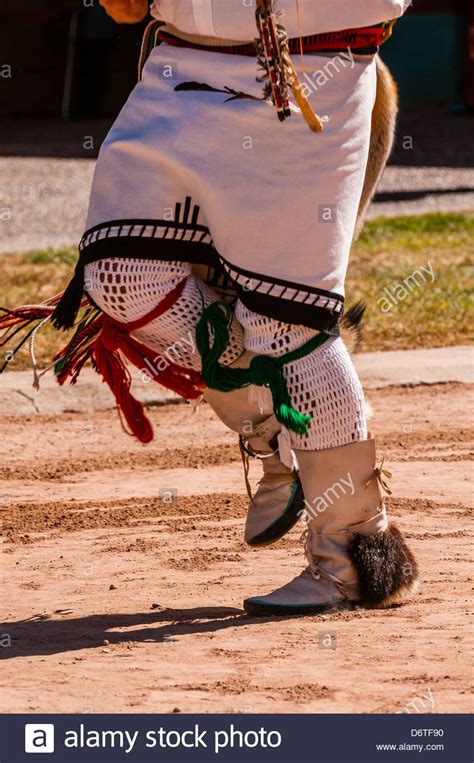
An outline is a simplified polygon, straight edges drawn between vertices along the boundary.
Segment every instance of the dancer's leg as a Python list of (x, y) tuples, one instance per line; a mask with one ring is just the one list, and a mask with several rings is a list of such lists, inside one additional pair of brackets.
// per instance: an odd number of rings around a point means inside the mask
[[(396, 527), (389, 526), (377, 476), (374, 441), (368, 440), (362, 389), (351, 359), (340, 338), (328, 339), (323, 345), (305, 357), (286, 366), (284, 371), (293, 406), (313, 416), (307, 435), (288, 434), (298, 462), (304, 494), (307, 524), (305, 547), (308, 565), (302, 574), (286, 585), (268, 595), (252, 597), (245, 602), (246, 611), (253, 615), (316, 613), (336, 604), (347, 602), (359, 602), (375, 606), (387, 606), (413, 589), (417, 581), (416, 563)], [(239, 304), (236, 312), (244, 329), (245, 348), (269, 355), (283, 354), (310, 339), (309, 329), (287, 325), (252, 313)]]
[[(217, 300), (217, 296), (200, 278), (192, 274), (190, 264), (175, 262), (139, 260), (107, 259), (85, 266), (85, 289), (98, 306), (115, 320), (127, 322), (137, 320), (148, 313), (184, 279), (185, 283), (181, 297), (165, 314), (133, 333), (136, 339), (188, 369), (201, 371), (201, 359), (195, 344), (195, 329), (204, 307)], [(271, 406), (263, 407), (248, 388), (225, 393), (209, 389), (204, 393), (204, 397), (224, 423), (241, 437), (241, 449), (247, 472), (248, 458), (252, 455), (261, 460), (263, 472), (257, 491), (251, 498), (246, 525), (245, 538), (250, 545), (261, 545), (273, 542), (287, 532), (296, 522), (304, 507), (304, 498), (299, 480), (292, 466), (282, 464), (279, 455), (278, 435), (282, 428), (274, 417)], [(244, 352), (243, 333), (238, 321), (233, 319), (228, 347), (220, 360), (224, 365), (246, 367), (252, 356)]]

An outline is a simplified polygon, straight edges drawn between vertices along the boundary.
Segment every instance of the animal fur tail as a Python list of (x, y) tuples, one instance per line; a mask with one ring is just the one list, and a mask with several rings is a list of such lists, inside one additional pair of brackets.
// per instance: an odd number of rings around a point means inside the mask
[(359, 206), (354, 238), (357, 239), (363, 228), (368, 208), (372, 200), (393, 147), (398, 110), (398, 88), (388, 68), (383, 62), (380, 57), (376, 55), (377, 82), (375, 103), (372, 115), (372, 128), (368, 161), (363, 189)]
[(345, 312), (340, 322), (340, 331), (346, 347), (351, 354), (357, 351), (362, 335), (361, 326), (363, 317), (366, 309), (366, 306), (361, 300), (353, 305), (350, 309)]

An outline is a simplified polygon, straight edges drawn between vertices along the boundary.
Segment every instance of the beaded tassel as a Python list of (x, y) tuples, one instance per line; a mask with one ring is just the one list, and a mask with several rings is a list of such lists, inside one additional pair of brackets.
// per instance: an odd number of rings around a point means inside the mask
[(260, 37), (256, 40), (257, 56), (258, 62), (264, 74), (256, 79), (261, 82), (267, 81), (264, 91), (265, 98), (271, 97), (276, 108), (279, 120), (283, 121), (291, 116), (289, 92), (291, 90), (304, 118), (313, 132), (320, 132), (323, 128), (328, 119), (315, 114), (308, 100), (303, 93), (302, 86), (290, 56), (288, 35), (283, 25), (279, 23), (273, 9), (273, 0), (257, 0), (256, 19)]

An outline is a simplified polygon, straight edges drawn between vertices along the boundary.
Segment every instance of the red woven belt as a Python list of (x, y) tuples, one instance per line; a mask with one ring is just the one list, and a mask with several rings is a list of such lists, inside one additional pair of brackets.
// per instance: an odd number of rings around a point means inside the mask
[[(318, 52), (323, 51), (331, 53), (349, 51), (361, 54), (375, 53), (387, 36), (387, 24), (356, 29), (351, 29), (335, 32), (306, 36), (302, 38), (293, 38), (289, 40), (291, 54), (299, 54), (302, 48), (304, 53)], [(215, 46), (203, 45), (184, 40), (160, 28), (157, 33), (158, 40), (177, 47), (196, 49), (228, 54), (256, 57), (255, 43), (247, 43), (228, 46)]]

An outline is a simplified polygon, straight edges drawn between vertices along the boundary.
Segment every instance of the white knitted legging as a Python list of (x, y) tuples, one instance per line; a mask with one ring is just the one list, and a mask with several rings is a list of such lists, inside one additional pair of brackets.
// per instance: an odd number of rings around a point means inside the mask
[[(200, 279), (191, 274), (191, 266), (185, 263), (150, 260), (133, 260), (115, 258), (102, 260), (85, 267), (85, 287), (88, 294), (101, 309), (116, 320), (127, 322), (140, 318), (153, 309), (159, 301), (181, 281), (186, 279), (183, 292), (173, 307), (161, 316), (134, 333), (135, 337), (145, 344), (184, 366), (200, 371), (200, 358), (195, 343), (195, 327), (204, 307), (219, 299), (212, 290)], [(362, 389), (351, 359), (341, 338), (329, 340), (309, 355), (283, 367), (293, 405), (302, 412), (313, 414), (308, 435), (303, 437), (289, 432), (291, 447), (304, 450), (319, 450), (347, 444), (368, 438)], [(257, 354), (282, 355), (300, 346), (315, 334), (314, 330), (281, 322), (252, 312), (238, 300), (229, 343), (221, 361), (228, 366), (239, 357), (245, 349)]]
[[(201, 371), (201, 359), (195, 343), (195, 328), (204, 308), (218, 299), (212, 290), (200, 279), (191, 274), (191, 267), (188, 263), (110, 258), (86, 265), (84, 281), (86, 291), (99, 308), (116, 320), (130, 322), (145, 316), (170, 292), (185, 279), (183, 292), (174, 305), (164, 314), (133, 333), (134, 337), (151, 348), (167, 356), (170, 360), (190, 369)], [(231, 339), (222, 360), (226, 366), (238, 359), (243, 351), (243, 331), (235, 318), (232, 324)]]
[[(293, 449), (310, 450), (320, 450), (340, 446), (367, 439), (367, 427), (363, 391), (351, 358), (341, 338), (330, 338), (320, 347), (305, 357), (284, 366), (284, 372), (293, 405), (303, 413), (312, 415), (308, 435), (302, 436), (290, 432), (290, 442)], [(246, 349), (256, 354), (279, 356), (296, 349), (314, 336), (315, 331), (306, 327), (287, 324), (249, 311), (239, 300), (236, 307), (236, 316), (244, 331), (244, 344)]]

